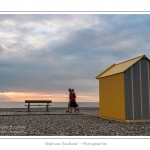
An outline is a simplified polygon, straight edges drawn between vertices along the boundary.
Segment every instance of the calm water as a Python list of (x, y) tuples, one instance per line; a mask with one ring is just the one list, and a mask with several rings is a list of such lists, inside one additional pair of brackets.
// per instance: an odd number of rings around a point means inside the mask
[[(26, 104), (23, 102), (1, 102), (0, 104), (0, 108), (24, 108), (27, 106), (23, 106)], [(78, 102), (79, 107), (99, 107), (99, 102)], [(67, 107), (68, 103), (66, 102), (54, 102), (50, 104), (52, 108), (53, 107)], [(37, 105), (36, 107), (38, 107)]]

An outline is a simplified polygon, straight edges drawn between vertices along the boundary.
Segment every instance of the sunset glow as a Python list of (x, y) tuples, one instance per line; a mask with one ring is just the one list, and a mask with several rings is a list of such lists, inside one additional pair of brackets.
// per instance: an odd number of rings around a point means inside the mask
[[(69, 97), (68, 93), (64, 94), (65, 93), (58, 93), (60, 94), (56, 93), (51, 94), (43, 93), (23, 93), (7, 92), (3, 92), (5, 93), (0, 93), (0, 97), (5, 97), (9, 100), (1, 101), (2, 102), (24, 102), (26, 100), (52, 100), (54, 102), (68, 102)], [(86, 95), (88, 96), (80, 95), (84, 93), (80, 93), (77, 97), (78, 102), (91, 102), (91, 99), (93, 100), (92, 102), (96, 102), (98, 101), (97, 96), (97, 95), (95, 96)], [(93, 99), (94, 97), (94, 101)]]

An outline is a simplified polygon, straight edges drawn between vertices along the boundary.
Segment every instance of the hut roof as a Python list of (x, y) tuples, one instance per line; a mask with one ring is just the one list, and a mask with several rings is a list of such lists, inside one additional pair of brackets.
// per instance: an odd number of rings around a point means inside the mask
[(143, 56), (139, 56), (135, 58), (129, 60), (116, 64), (114, 64), (109, 67), (97, 76), (96, 75), (96, 79), (98, 79), (108, 76), (124, 72), (126, 70), (138, 61), (146, 55), (141, 55)]

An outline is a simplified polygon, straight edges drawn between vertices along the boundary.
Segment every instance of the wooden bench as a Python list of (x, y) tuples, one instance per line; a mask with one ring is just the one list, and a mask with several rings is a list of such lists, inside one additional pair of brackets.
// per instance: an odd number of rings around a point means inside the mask
[[(24, 100), (26, 101), (24, 102), (29, 104), (24, 106), (28, 106), (28, 110), (30, 113), (30, 106), (46, 106), (46, 111), (49, 111), (49, 107), (47, 106), (52, 106), (48, 104), (53, 102), (51, 101), (53, 100)], [(30, 105), (30, 103), (46, 103), (46, 105)]]

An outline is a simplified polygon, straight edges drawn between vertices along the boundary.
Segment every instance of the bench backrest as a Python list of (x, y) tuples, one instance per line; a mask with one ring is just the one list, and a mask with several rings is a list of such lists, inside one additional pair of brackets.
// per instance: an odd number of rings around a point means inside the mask
[(25, 100), (25, 103), (51, 103), (53, 101), (51, 100)]

